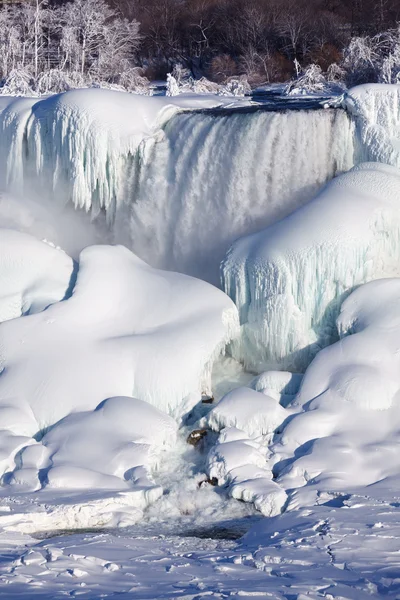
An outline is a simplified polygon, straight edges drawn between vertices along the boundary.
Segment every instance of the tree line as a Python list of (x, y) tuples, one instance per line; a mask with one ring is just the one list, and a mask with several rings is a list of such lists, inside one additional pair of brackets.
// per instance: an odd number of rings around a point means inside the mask
[(355, 81), (358, 71), (362, 80), (379, 80), (383, 68), (394, 77), (400, 57), (399, 32), (400, 0), (71, 0), (4, 0), (0, 5), (0, 76), (3, 86), (12, 93), (13, 87), (32, 89), (43, 93), (91, 84), (118, 86), (124, 89), (145, 89), (148, 79), (163, 79), (177, 64), (188, 70), (193, 78), (205, 77), (218, 83), (224, 83), (232, 77), (245, 76), (252, 85), (268, 82), (286, 81), (310, 65), (316, 65), (320, 72), (330, 72), (332, 77)]

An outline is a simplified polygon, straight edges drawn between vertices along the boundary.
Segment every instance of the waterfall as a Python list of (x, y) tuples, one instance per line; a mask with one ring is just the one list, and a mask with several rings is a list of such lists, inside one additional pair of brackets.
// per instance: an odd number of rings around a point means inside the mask
[(172, 106), (159, 98), (145, 98), (104, 90), (78, 90), (42, 99), (0, 99), (0, 176), (3, 189), (28, 196), (34, 195), (63, 203), (71, 202), (77, 208), (91, 213), (94, 220), (100, 212), (105, 212), (116, 243), (123, 243), (153, 266), (180, 271), (219, 284), (219, 264), (232, 242), (239, 237), (259, 230), (275, 222), (305, 203), (330, 179), (354, 165), (353, 123), (344, 110), (326, 110), (269, 112), (264, 110), (255, 111), (181, 110), (183, 106)]

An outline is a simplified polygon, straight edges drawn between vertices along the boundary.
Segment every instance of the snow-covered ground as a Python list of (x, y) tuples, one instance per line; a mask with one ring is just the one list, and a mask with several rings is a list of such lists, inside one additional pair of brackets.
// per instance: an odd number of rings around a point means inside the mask
[[(400, 174), (398, 161), (400, 98), (397, 86), (374, 86), (352, 89), (341, 109), (275, 113), (251, 112), (248, 100), (216, 97), (139, 98), (105, 90), (76, 91), (39, 100), (1, 98), (0, 172), (3, 194), (0, 207), (0, 598), (18, 598), (182, 598), (354, 599), (400, 597), (400, 437), (400, 333), (399, 222)], [(236, 236), (246, 234), (229, 249), (223, 265), (224, 292), (213, 285), (220, 258)], [(321, 186), (340, 172), (339, 176), (313, 197)]]

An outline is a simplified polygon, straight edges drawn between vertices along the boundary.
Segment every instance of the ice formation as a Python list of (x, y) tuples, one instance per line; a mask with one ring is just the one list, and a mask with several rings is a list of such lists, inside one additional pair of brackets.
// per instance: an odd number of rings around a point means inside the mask
[(232, 355), (250, 368), (259, 372), (276, 367), (302, 372), (319, 350), (337, 339), (335, 321), (344, 297), (358, 285), (380, 277), (399, 275), (400, 237), (400, 220), (398, 206), (400, 191), (400, 171), (395, 167), (377, 163), (367, 163), (358, 166), (329, 183), (316, 198), (278, 223), (265, 230), (237, 241), (230, 250), (223, 264), (224, 287), (239, 309), (242, 328), (241, 338), (232, 345)]
[(130, 193), (126, 238), (135, 252), (151, 264), (160, 268), (170, 268), (206, 279), (215, 284), (219, 284), (219, 264), (231, 243), (240, 236), (257, 231), (283, 217), (306, 201), (336, 174), (348, 170), (353, 164), (353, 131), (352, 124), (343, 110), (320, 110), (311, 111), (259, 112), (192, 112), (176, 115), (166, 123), (160, 138), (146, 140), (141, 149), (141, 158), (133, 174), (134, 184)]
[[(219, 283), (218, 266), (230, 244), (238, 237), (255, 231), (272, 223), (303, 203), (329, 179), (353, 165), (353, 125), (343, 110), (330, 110), (271, 112), (245, 112), (249, 100), (209, 95), (182, 95), (172, 98), (146, 97), (100, 89), (72, 91), (42, 99), (0, 98), (0, 183), (2, 188), (15, 194), (35, 195), (62, 204), (67, 202), (96, 216), (105, 213), (116, 242), (125, 244), (154, 267), (176, 270)], [(226, 110), (233, 102), (242, 112)]]
[(274, 470), (278, 483), (287, 489), (299, 488), (291, 502), (292, 507), (312, 503), (321, 492), (349, 492), (398, 475), (400, 464), (398, 449), (400, 424), (400, 394), (399, 335), (400, 279), (389, 278), (373, 281), (358, 288), (344, 301), (338, 320), (338, 330), (343, 338), (317, 355), (306, 372), (300, 390), (293, 403), (293, 409), (301, 411), (287, 423), (281, 435), (272, 448), (275, 462)]
[(365, 161), (371, 161), (389, 164), (400, 168), (400, 85), (367, 84), (355, 87), (346, 96), (345, 105), (347, 110), (354, 120), (355, 124), (355, 152), (358, 162)]

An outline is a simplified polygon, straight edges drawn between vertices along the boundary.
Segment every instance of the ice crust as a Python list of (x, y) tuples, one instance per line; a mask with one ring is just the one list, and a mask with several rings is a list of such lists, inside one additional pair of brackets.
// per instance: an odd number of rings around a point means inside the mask
[(240, 340), (232, 344), (232, 354), (249, 368), (259, 372), (269, 369), (279, 368), (303, 372), (317, 352), (337, 339), (336, 320), (342, 300), (357, 286), (376, 278), (399, 275), (400, 237), (400, 220), (398, 206), (400, 194), (400, 171), (395, 167), (377, 163), (368, 163), (357, 166), (330, 182), (316, 198), (278, 223), (265, 230), (237, 241), (229, 251), (222, 268), (225, 290), (235, 302), (240, 312), (242, 334)]

